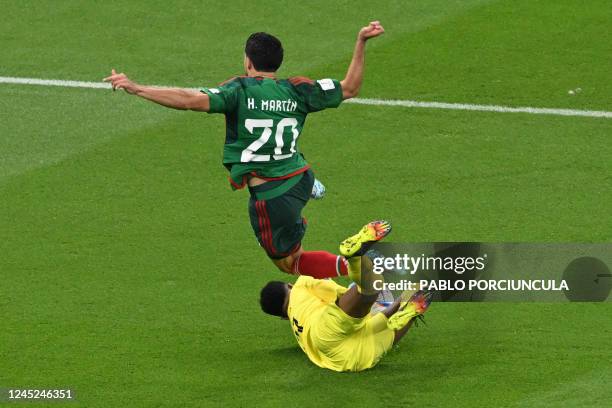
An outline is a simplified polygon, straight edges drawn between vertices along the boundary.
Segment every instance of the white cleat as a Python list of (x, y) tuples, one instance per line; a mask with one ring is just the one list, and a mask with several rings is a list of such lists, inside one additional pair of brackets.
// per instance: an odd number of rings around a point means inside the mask
[(315, 178), (311, 194), (311, 198), (317, 200), (319, 200), (323, 198), (326, 192), (326, 188), (325, 187), (319, 180)]

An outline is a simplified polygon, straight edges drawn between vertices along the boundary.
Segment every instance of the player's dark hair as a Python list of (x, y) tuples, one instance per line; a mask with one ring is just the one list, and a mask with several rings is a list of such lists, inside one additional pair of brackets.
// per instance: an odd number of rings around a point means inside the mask
[(281, 317), (288, 317), (284, 308), (285, 299), (287, 295), (286, 284), (287, 283), (278, 281), (269, 281), (262, 289), (260, 293), (260, 304), (262, 311), (268, 314)]
[(262, 32), (258, 32), (250, 35), (246, 42), (245, 51), (246, 54), (253, 64), (254, 68), (258, 71), (267, 72), (274, 72), (278, 70), (282, 63), (283, 59), (283, 49), (280, 40), (272, 35)]

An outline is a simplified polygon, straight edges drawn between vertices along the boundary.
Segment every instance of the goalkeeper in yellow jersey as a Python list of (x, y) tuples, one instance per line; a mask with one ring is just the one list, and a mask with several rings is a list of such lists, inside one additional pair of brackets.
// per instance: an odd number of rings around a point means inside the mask
[(427, 309), (431, 301), (431, 295), (419, 290), (409, 298), (404, 294), (382, 312), (374, 314), (369, 313), (380, 292), (375, 289), (374, 282), (383, 278), (373, 273), (371, 260), (364, 255), (371, 245), (385, 237), (391, 230), (389, 223), (384, 221), (374, 221), (363, 227), (359, 233), (343, 241), (340, 246), (341, 253), (349, 261), (349, 277), (358, 284), (348, 289), (330, 280), (321, 280), (301, 275), (294, 284), (275, 281), (268, 283), (261, 291), (260, 304), (264, 312), (289, 320), (297, 342), (312, 362), (321, 367), (337, 371), (361, 371), (375, 366), (385, 353), (405, 335), (415, 318), (422, 315)]

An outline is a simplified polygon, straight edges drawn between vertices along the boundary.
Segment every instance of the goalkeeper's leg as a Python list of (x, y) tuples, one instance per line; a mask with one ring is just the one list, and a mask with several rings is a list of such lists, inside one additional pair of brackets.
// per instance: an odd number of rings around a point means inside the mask
[(369, 314), (371, 307), (376, 300), (381, 289), (383, 280), (382, 275), (375, 274), (373, 271), (373, 264), (369, 257), (363, 256), (371, 246), (376, 242), (381, 240), (389, 234), (391, 230), (391, 225), (386, 221), (379, 220), (368, 223), (356, 234), (342, 241), (340, 245), (340, 253), (347, 259), (348, 265), (348, 275), (356, 284), (338, 300), (338, 304), (341, 309), (350, 316), (360, 318)]
[[(414, 318), (408, 321), (403, 327), (394, 331), (394, 338), (393, 345), (397, 344), (406, 334), (412, 326), (415, 320)], [(396, 312), (398, 312), (401, 306), (400, 302), (402, 298), (398, 298), (395, 302), (382, 312), (388, 319), (392, 317)]]
[(365, 257), (354, 257), (349, 259), (349, 270), (353, 268), (359, 268), (361, 272), (361, 285), (354, 285), (338, 299), (338, 306), (347, 314), (352, 317), (361, 318), (369, 314), (372, 306), (376, 300), (380, 291), (375, 289), (376, 285), (374, 284), (376, 280), (382, 281), (382, 276), (373, 273), (372, 262), (369, 258)]
[(406, 299), (407, 292), (405, 292), (390, 306), (383, 312), (388, 320), (387, 326), (395, 330), (394, 344), (400, 341), (402, 337), (406, 334), (414, 322), (418, 319), (422, 320), (422, 316), (428, 309), (432, 300), (432, 293), (419, 290)]
[(402, 339), (412, 326), (415, 320), (413, 318), (411, 321), (402, 328), (400, 330), (396, 330), (393, 344), (395, 345), (396, 344)]

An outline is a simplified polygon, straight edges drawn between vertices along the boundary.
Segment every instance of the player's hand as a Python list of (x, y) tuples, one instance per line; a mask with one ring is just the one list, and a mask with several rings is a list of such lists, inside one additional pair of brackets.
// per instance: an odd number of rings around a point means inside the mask
[(116, 73), (115, 69), (112, 68), (111, 75), (103, 79), (104, 82), (110, 82), (113, 90), (122, 89), (131, 94), (137, 93), (138, 89), (138, 85), (130, 80), (124, 73)]
[(359, 33), (358, 38), (361, 41), (366, 41), (371, 38), (377, 37), (384, 33), (384, 29), (382, 25), (381, 25), (379, 21), (370, 22), (368, 26), (362, 28)]

